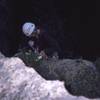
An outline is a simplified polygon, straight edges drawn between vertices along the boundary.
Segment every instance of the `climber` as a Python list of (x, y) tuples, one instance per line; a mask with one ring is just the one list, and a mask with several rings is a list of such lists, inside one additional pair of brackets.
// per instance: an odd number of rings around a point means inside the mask
[(27, 22), (23, 24), (22, 29), (23, 32), (26, 38), (25, 40), (27, 41), (24, 43), (28, 44), (29, 48), (30, 46), (32, 50), (33, 49), (35, 52), (39, 52), (40, 55), (46, 58), (51, 57), (55, 56), (54, 55), (58, 57), (58, 56), (60, 49), (60, 48), (56, 40), (54, 39), (45, 32), (41, 31), (41, 29), (36, 27), (34, 23), (28, 22)]

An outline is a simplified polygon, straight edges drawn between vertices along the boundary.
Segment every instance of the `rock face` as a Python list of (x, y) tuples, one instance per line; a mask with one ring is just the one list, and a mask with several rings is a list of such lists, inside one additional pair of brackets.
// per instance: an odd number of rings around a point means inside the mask
[(64, 93), (66, 97), (66, 90), (64, 88), (63, 83), (61, 83), (58, 81), (53, 82), (44, 80), (41, 76), (40, 76), (31, 68), (27, 68), (21, 60), (17, 58), (10, 58), (12, 59), (7, 58), (5, 59), (1, 59), (0, 62), (0, 100), (49, 100), (59, 98), (61, 98), (63, 94), (64, 97)]
[[(65, 82), (66, 89), (68, 89), (70, 93), (74, 95), (81, 96), (81, 95), (84, 96), (91, 98), (93, 98), (100, 97), (100, 73), (95, 65), (91, 62), (86, 60), (80, 59), (66, 59), (60, 60), (55, 58), (49, 59), (47, 60), (43, 59), (37, 62), (35, 60), (34, 55), (31, 55), (33, 54), (28, 52), (28, 55), (24, 54), (24, 56), (23, 57), (23, 53), (21, 53), (17, 54), (17, 57), (20, 57), (25, 63), (27, 65), (34, 68), (41, 76), (48, 80), (61, 80)], [(25, 59), (26, 58), (28, 59)]]
[(83, 95), (87, 97), (100, 97), (100, 84), (99, 86), (100, 81), (99, 74), (97, 70), (96, 69), (96, 68), (93, 63), (86, 60), (74, 60), (68, 59), (66, 60), (65, 60), (57, 62), (57, 65), (55, 65), (59, 67), (58, 69), (56, 66), (55, 72), (59, 74), (61, 79), (65, 81), (66, 88), (69, 88), (70, 92), (75, 95)]
[(50, 62), (50, 60), (42, 62), (43, 63), (39, 66), (38, 66), (35, 68), (44, 78), (49, 80), (49, 79), (53, 80), (57, 79), (62, 80), (65, 82), (66, 89), (68, 89), (71, 94), (76, 95), (81, 95), (91, 98), (100, 97), (100, 87), (99, 82), (100, 84), (100, 79), (99, 75), (100, 75), (95, 66), (92, 62), (86, 60), (78, 59), (66, 59), (64, 60), (57, 60), (59, 61), (51, 60)]
[[(26, 67), (24, 63), (18, 58), (4, 58), (0, 59), (0, 100), (91, 100), (86, 98), (81, 96), (82, 97), (76, 97), (71, 95), (66, 91), (64, 87), (63, 82), (57, 81), (47, 81), (40, 76), (33, 68), (30, 68)], [(98, 99), (93, 99), (96, 100), (100, 100)]]
[(79, 97), (71, 96), (65, 89), (63, 85), (63, 82), (55, 81), (47, 81), (44, 79), (39, 75), (37, 73), (34, 69), (26, 67), (24, 63), (18, 58), (3, 58), (1, 59), (0, 60), (0, 100), (77, 100), (90, 100), (88, 99), (83, 97)]

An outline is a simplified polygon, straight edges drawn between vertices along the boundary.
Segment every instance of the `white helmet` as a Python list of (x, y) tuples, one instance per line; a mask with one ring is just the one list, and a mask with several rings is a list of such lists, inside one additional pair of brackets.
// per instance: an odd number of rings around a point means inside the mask
[(22, 26), (22, 30), (23, 32), (26, 36), (30, 36), (32, 33), (33, 32), (35, 31), (35, 24), (30, 22), (28, 22), (24, 23), (24, 25)]

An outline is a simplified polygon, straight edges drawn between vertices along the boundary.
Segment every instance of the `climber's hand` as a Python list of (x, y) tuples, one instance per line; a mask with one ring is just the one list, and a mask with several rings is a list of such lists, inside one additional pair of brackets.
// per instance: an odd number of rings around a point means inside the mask
[(33, 47), (34, 45), (34, 41), (30, 40), (28, 43), (30, 47)]
[(48, 57), (44, 51), (42, 50), (40, 53), (40, 54), (44, 59), (48, 59)]

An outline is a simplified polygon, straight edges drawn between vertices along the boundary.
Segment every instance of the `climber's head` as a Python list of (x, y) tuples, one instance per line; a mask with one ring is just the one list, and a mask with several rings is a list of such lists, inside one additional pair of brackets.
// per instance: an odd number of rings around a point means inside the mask
[(39, 34), (40, 32), (40, 30), (36, 28), (35, 24), (30, 22), (27, 22), (23, 24), (22, 29), (23, 33), (27, 36), (30, 37), (31, 36), (35, 36)]

